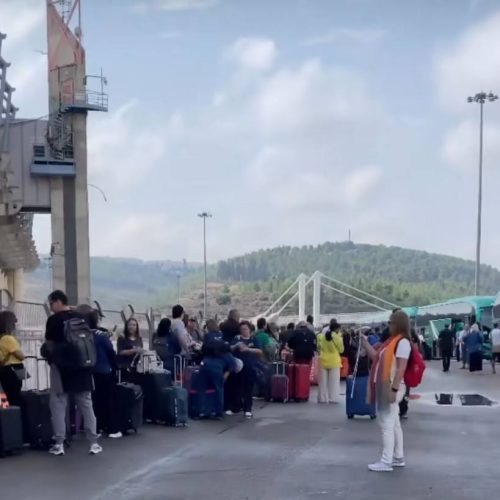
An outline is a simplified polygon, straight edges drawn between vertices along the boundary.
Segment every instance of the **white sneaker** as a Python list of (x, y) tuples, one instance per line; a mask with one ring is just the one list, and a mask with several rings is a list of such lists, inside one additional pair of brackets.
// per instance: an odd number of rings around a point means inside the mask
[(94, 455), (96, 455), (102, 452), (103, 450), (103, 449), (99, 444), (95, 443), (93, 444), (92, 444), (89, 450), (89, 454)]
[(394, 471), (392, 466), (381, 461), (379, 462), (368, 465), (368, 469), (371, 471), (378, 472), (390, 472)]
[(392, 467), (397, 467), (401, 468), (406, 466), (404, 458), (394, 458), (392, 463)]
[(253, 414), (250, 412), (245, 412), (245, 418), (249, 419), (253, 418)]
[(64, 445), (62, 444), (53, 444), (49, 450), (49, 453), (55, 456), (60, 456), (65, 455)]
[(235, 413), (233, 411), (229, 410), (228, 409), (225, 413), (225, 415), (230, 416), (235, 415)]
[(124, 435), (120, 432), (116, 432), (118, 433), (113, 433), (108, 435), (109, 438), (113, 439), (117, 439), (122, 437)]

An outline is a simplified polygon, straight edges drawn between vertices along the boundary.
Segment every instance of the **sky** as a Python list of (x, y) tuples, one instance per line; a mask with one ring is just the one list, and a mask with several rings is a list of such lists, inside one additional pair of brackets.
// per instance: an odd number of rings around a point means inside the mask
[[(214, 214), (207, 222), (207, 259), (214, 261), (261, 248), (347, 240), (349, 229), (354, 242), (402, 246), (474, 259), (476, 239), (479, 105), (466, 103), (466, 97), (482, 90), (500, 92), (500, 0), (200, 0), (82, 0), (82, 25), (88, 73), (95, 74), (103, 68), (110, 97), (109, 113), (92, 113), (88, 119), (89, 182), (105, 191), (107, 202), (96, 188), (89, 187), (91, 255), (199, 261), (203, 258), (201, 210)], [(44, 0), (0, 0), (0, 30), (8, 35), (3, 48), (4, 58), (13, 63), (8, 72), (21, 118), (39, 117), (47, 114), (46, 38)], [(500, 268), (500, 101), (485, 105), (483, 261)], [(37, 215), (33, 231), (39, 252), (48, 253), (50, 246), (50, 217)]]

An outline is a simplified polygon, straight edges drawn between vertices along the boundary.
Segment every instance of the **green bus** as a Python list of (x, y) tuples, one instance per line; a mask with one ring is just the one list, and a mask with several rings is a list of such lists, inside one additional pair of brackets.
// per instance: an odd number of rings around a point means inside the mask
[[(470, 296), (450, 300), (442, 303), (419, 307), (416, 319), (416, 328), (421, 334), (427, 345), (433, 349), (433, 357), (437, 357), (437, 341), (439, 336), (439, 332), (444, 328), (446, 324), (451, 324), (456, 332), (460, 331), (465, 324), (479, 323), (482, 327), (492, 328), (493, 324), (493, 308), (496, 297), (490, 296)], [(487, 351), (487, 342), (485, 346)]]

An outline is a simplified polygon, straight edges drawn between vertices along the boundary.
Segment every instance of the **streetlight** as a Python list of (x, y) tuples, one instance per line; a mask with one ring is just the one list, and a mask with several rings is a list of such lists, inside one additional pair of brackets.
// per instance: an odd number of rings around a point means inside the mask
[(493, 102), (499, 97), (491, 92), (488, 94), (481, 92), (474, 96), (467, 98), (467, 102), (471, 103), (476, 102), (480, 104), (480, 124), (479, 147), (479, 176), (478, 199), (478, 209), (477, 232), (476, 262), (475, 275), (475, 295), (477, 296), (480, 291), (480, 267), (481, 245), (482, 206), (482, 172), (483, 168), (482, 164), (483, 162), (483, 106), (486, 101)]
[(198, 213), (198, 217), (203, 218), (203, 234), (204, 256), (204, 319), (207, 320), (207, 265), (206, 242), (206, 222), (207, 218), (211, 218), (213, 216), (207, 212), (203, 212), (199, 214)]

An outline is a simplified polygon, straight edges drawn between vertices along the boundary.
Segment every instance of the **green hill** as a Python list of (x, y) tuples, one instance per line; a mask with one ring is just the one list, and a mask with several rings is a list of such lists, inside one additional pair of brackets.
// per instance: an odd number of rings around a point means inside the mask
[[(421, 305), (447, 299), (453, 297), (472, 294), (475, 268), (474, 262), (452, 257), (396, 247), (377, 246), (346, 242), (342, 243), (327, 243), (316, 246), (290, 247), (285, 246), (267, 250), (262, 250), (239, 257), (222, 261), (218, 264), (216, 272), (217, 280), (223, 282), (253, 283), (255, 288), (272, 290), (270, 283), (274, 282), (276, 293), (283, 290), (301, 272), (309, 274), (319, 270), (332, 277), (400, 305)], [(484, 264), (481, 268), (482, 294), (492, 294), (500, 291), (500, 271)], [(324, 292), (323, 303), (342, 307), (347, 306), (348, 310), (359, 309), (350, 301), (336, 297), (334, 293)]]

